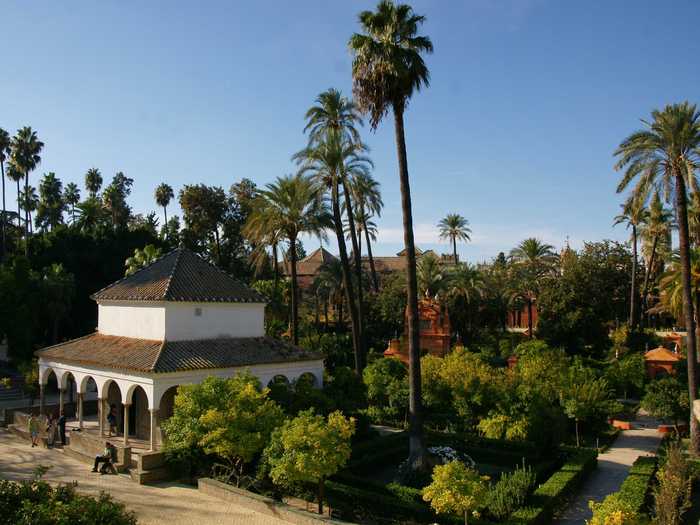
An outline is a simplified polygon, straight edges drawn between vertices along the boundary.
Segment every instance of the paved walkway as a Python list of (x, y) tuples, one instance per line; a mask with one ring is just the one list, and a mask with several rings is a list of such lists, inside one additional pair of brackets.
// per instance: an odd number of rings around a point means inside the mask
[(82, 492), (94, 494), (104, 491), (126, 504), (129, 509), (135, 511), (140, 525), (286, 525), (286, 521), (256, 513), (237, 505), (201, 493), (194, 488), (176, 483), (166, 483), (155, 485), (138, 485), (125, 475), (102, 475), (90, 472), (89, 465), (66, 456), (60, 451), (41, 448), (32, 449), (30, 445), (4, 429), (0, 429), (0, 477), (12, 480), (30, 479), (34, 468), (39, 465), (53, 466), (43, 478), (50, 482), (78, 482), (78, 489)]
[(593, 472), (577, 495), (554, 523), (558, 525), (582, 525), (593, 516), (588, 506), (589, 500), (601, 501), (608, 495), (617, 491), (626, 477), (632, 463), (641, 455), (653, 455), (661, 442), (662, 435), (656, 430), (658, 422), (645, 416), (640, 416), (633, 424), (633, 430), (621, 432), (613, 445), (604, 453), (598, 456), (598, 468)]

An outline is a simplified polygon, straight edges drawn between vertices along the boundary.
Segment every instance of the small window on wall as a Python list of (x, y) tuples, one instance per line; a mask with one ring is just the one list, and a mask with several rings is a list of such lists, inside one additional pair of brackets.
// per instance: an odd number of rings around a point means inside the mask
[(198, 307), (197, 306), (194, 310), (194, 315), (197, 317), (201, 317), (202, 315), (202, 308)]

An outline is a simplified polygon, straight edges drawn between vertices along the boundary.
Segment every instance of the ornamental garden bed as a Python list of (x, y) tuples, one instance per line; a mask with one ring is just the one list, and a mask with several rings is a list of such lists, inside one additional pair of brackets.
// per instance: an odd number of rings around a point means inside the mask
[[(400, 465), (408, 456), (408, 435), (401, 433), (370, 440), (356, 445), (347, 467), (328, 481), (326, 489), (328, 504), (341, 519), (362, 523), (394, 523), (404, 521), (423, 523), (463, 523), (463, 518), (458, 516), (436, 516), (427, 503), (422, 500), (421, 488), (430, 482), (429, 477), (417, 478), (403, 484), (396, 482)], [(470, 524), (490, 524), (500, 523), (534, 525), (543, 522), (586, 477), (596, 464), (596, 450), (564, 447), (554, 452), (543, 453), (530, 443), (491, 440), (465, 435), (428, 432), (426, 436), (428, 447), (450, 447), (474, 460), (476, 469), (496, 482), (501, 475), (523, 465), (531, 468), (536, 478), (535, 489), (520, 508), (513, 508), (511, 516), (500, 520), (489, 518), (487, 512), (477, 519), (470, 519)]]

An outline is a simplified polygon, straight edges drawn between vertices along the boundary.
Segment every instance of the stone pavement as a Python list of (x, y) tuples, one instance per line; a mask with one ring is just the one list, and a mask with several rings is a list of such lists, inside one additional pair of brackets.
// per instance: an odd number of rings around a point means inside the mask
[(554, 523), (558, 525), (582, 525), (593, 516), (587, 504), (591, 500), (600, 502), (608, 495), (617, 491), (626, 477), (631, 465), (641, 455), (654, 455), (662, 439), (662, 435), (656, 430), (658, 422), (646, 416), (639, 416), (637, 420), (633, 422), (633, 429), (628, 431), (622, 431), (611, 447), (604, 453), (598, 456), (598, 467), (590, 476), (582, 488)]
[(51, 465), (52, 467), (43, 478), (50, 482), (66, 482), (77, 481), (79, 491), (95, 495), (102, 491), (108, 492), (116, 499), (126, 504), (129, 509), (135, 511), (140, 525), (283, 525), (289, 522), (263, 515), (237, 505), (201, 493), (195, 488), (175, 483), (164, 483), (156, 485), (138, 485), (125, 475), (102, 475), (90, 472), (91, 466), (66, 456), (61, 451), (38, 448), (32, 449), (29, 443), (0, 428), (0, 477), (11, 480), (29, 479), (37, 465)]

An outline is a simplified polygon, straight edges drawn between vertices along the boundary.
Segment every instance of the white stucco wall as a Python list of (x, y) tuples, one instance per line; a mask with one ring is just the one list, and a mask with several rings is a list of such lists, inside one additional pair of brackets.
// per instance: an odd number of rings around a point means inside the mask
[(98, 331), (102, 334), (154, 340), (163, 340), (165, 336), (166, 310), (164, 304), (124, 302), (120, 303), (98, 303)]
[[(165, 318), (165, 338), (170, 341), (217, 338), (222, 337), (257, 337), (264, 336), (264, 304), (252, 303), (231, 304), (205, 303), (167, 303)], [(200, 315), (196, 315), (196, 309), (200, 309)]]
[(215, 303), (143, 302), (111, 301), (98, 304), (98, 331), (103, 334), (137, 338), (160, 340), (166, 339), (171, 341), (205, 339), (224, 337), (257, 337), (264, 336), (264, 303), (223, 304)]

